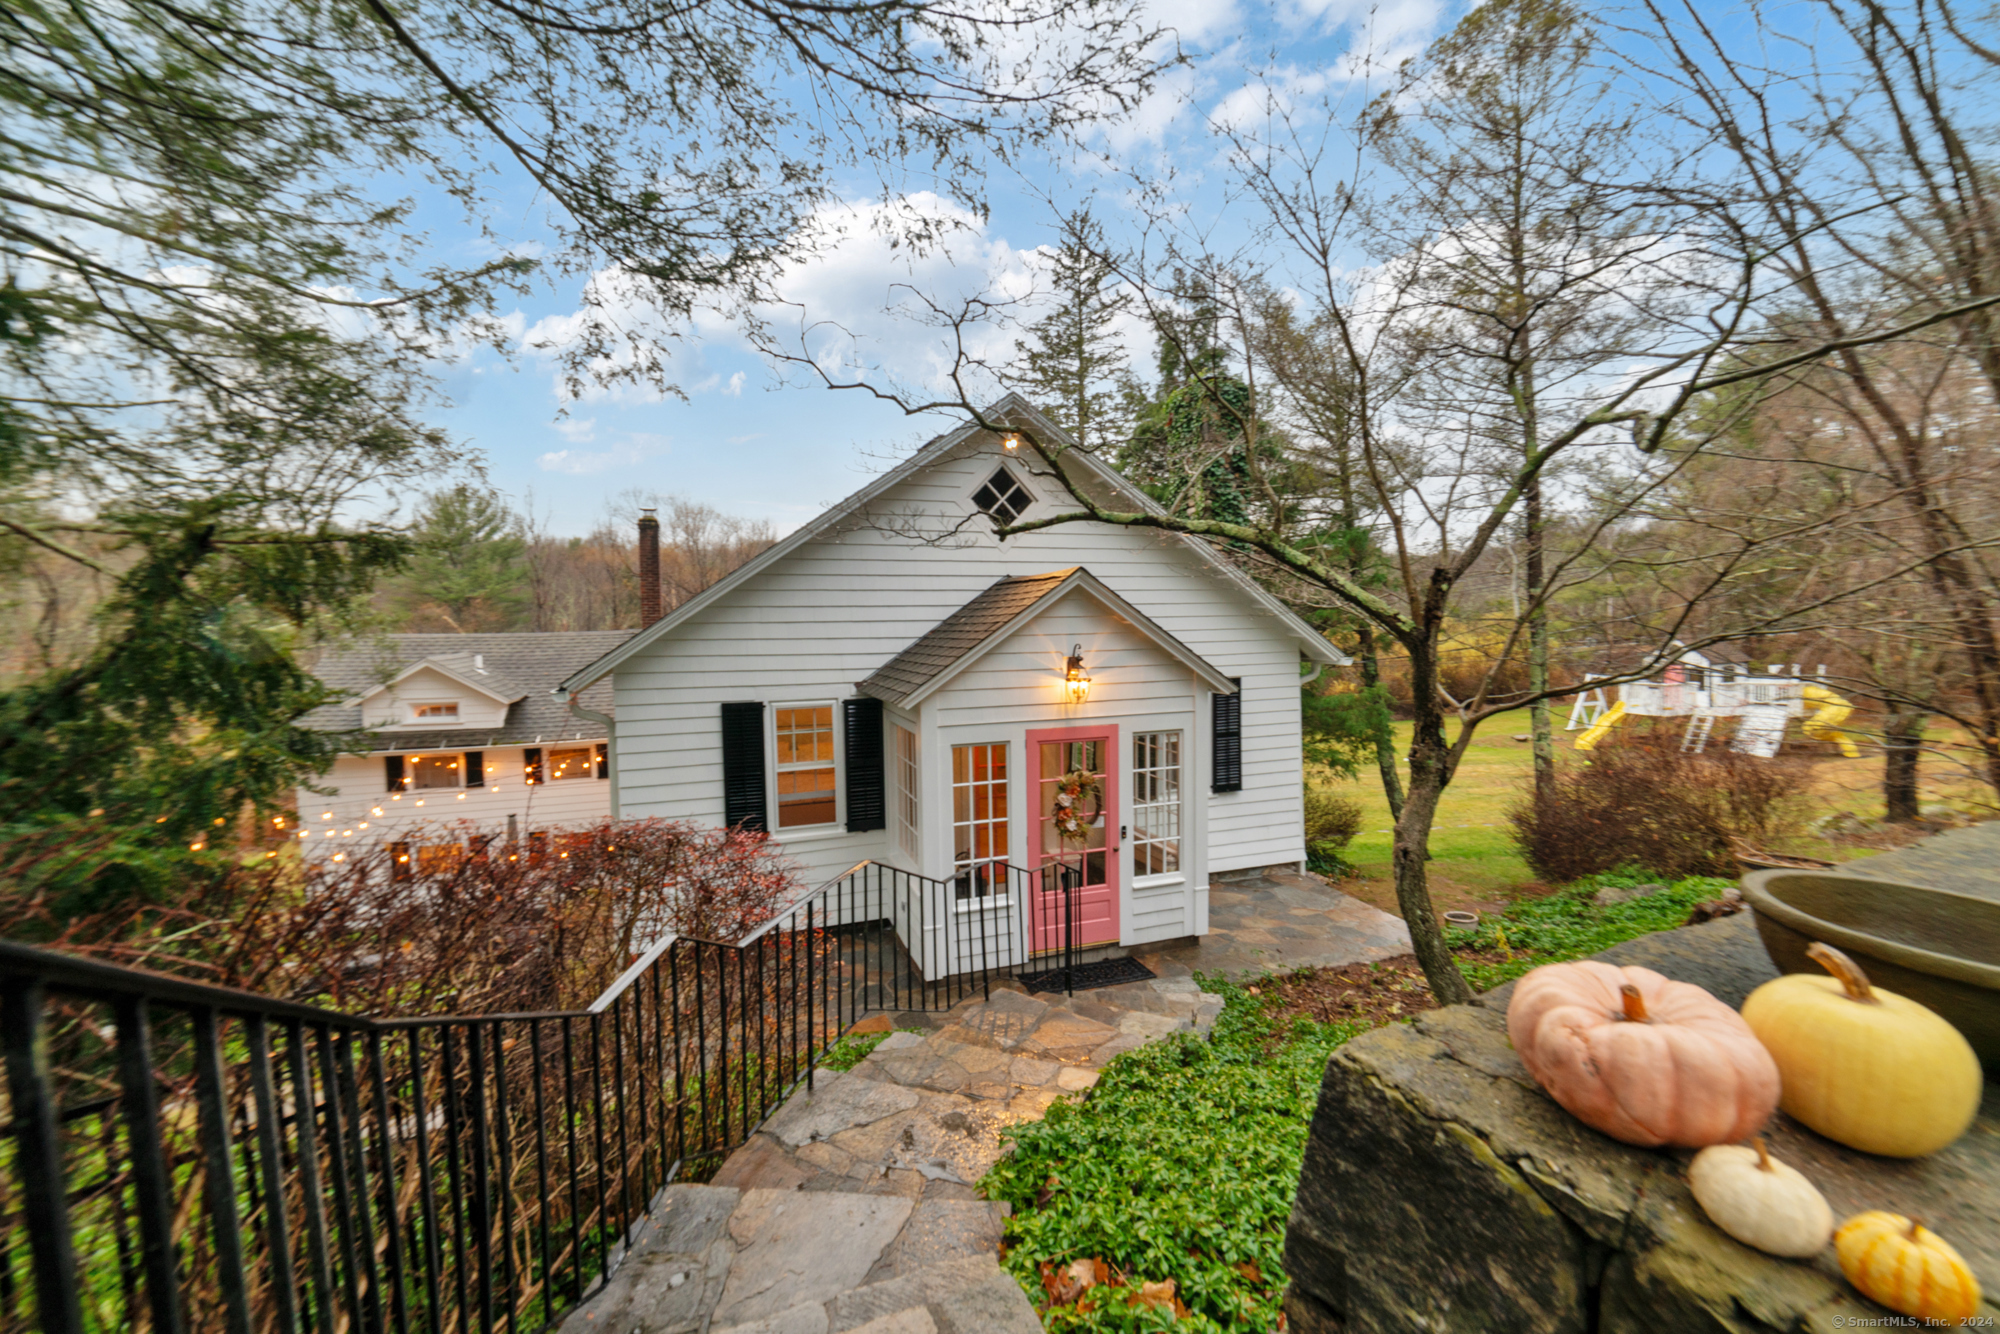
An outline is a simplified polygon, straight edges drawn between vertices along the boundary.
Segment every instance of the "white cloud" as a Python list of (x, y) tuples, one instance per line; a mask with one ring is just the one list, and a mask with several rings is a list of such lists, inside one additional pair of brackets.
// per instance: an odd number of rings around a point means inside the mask
[(596, 434), (596, 418), (558, 420), (553, 423), (554, 429), (572, 444), (586, 444), (594, 441)]
[(536, 461), (542, 471), (574, 475), (594, 475), (620, 468), (634, 467), (666, 454), (672, 444), (667, 436), (641, 432), (627, 432), (621, 441), (602, 451), (566, 449), (544, 453)]
[[(779, 300), (757, 309), (776, 343), (789, 354), (806, 357), (837, 381), (942, 388), (961, 347), (971, 362), (1004, 360), (1017, 333), (1008, 323), (1035, 289), (1034, 255), (990, 233), (984, 220), (948, 200), (926, 191), (888, 201), (860, 200), (820, 209), (806, 224), (807, 254), (787, 265), (773, 284)], [(744, 329), (718, 311), (698, 316), (695, 327), (708, 338), (750, 344)], [(904, 241), (913, 225), (929, 228), (935, 239), (925, 247)], [(953, 330), (949, 318), (966, 312), (966, 302), (976, 303), (965, 323)], [(732, 375), (728, 392), (741, 392), (738, 377)]]

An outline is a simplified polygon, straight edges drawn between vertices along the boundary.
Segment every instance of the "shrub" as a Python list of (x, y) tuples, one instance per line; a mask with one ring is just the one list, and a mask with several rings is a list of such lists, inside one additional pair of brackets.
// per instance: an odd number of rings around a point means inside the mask
[(1308, 785), (1304, 792), (1304, 839), (1309, 848), (1326, 845), (1335, 853), (1345, 848), (1359, 832), (1364, 815), (1363, 809), (1359, 803), (1330, 789)]
[(1339, 877), (1353, 873), (1354, 868), (1340, 855), (1359, 831), (1363, 815), (1362, 807), (1356, 802), (1329, 789), (1308, 784), (1304, 792), (1304, 835), (1307, 869), (1324, 876)]
[(1625, 746), (1599, 753), (1590, 762), (1559, 770), (1550, 801), (1523, 800), (1506, 814), (1516, 841), (1529, 865), (1546, 880), (1568, 882), (1627, 866), (1640, 866), (1661, 877), (1711, 876), (1734, 877), (1737, 868), (1728, 843), (1733, 836), (1761, 844), (1793, 835), (1804, 828), (1809, 773), (1803, 766), (1724, 752), (1711, 756)]
[(289, 851), (189, 885), (181, 900), (66, 921), (49, 921), (47, 903), (0, 896), (0, 935), (25, 936), (73, 952), (374, 1016), (545, 1010), (587, 1004), (665, 931), (732, 942), (773, 915), (802, 888), (765, 835), (655, 819), (549, 829), (519, 844), (483, 839), (474, 827), (432, 830), (426, 842), (459, 845), (467, 854), (446, 860), (404, 863), (393, 845), (360, 846), (314, 861)]

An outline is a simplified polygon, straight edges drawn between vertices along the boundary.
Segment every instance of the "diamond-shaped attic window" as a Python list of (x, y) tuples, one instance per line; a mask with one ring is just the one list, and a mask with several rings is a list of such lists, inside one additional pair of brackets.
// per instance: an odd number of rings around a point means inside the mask
[(997, 470), (972, 496), (973, 503), (1003, 526), (1013, 524), (1032, 503), (1032, 496), (1005, 467)]

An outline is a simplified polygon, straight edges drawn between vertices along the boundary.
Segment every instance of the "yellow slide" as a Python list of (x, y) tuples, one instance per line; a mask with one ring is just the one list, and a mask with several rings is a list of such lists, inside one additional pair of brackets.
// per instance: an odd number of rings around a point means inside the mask
[(1598, 721), (1578, 736), (1574, 743), (1574, 749), (1578, 751), (1590, 751), (1625, 717), (1625, 706), (1622, 699), (1604, 713)]
[(1821, 706), (1802, 721), (1802, 730), (1807, 737), (1816, 740), (1833, 740), (1846, 758), (1859, 758), (1860, 752), (1853, 738), (1837, 726), (1853, 712), (1854, 706), (1842, 697), (1822, 686), (1809, 684), (1803, 688), (1801, 697), (1807, 704)]

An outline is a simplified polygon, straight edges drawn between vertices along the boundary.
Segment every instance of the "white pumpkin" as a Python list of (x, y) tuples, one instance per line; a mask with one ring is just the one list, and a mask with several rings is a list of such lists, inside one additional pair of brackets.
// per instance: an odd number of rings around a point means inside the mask
[(1698, 1203), (1717, 1226), (1740, 1242), (1777, 1256), (1806, 1259), (1824, 1249), (1833, 1234), (1834, 1220), (1829, 1204), (1815, 1186), (1798, 1171), (1771, 1158), (1760, 1136), (1749, 1146), (1715, 1145), (1698, 1152), (1689, 1170), (1689, 1184)]

